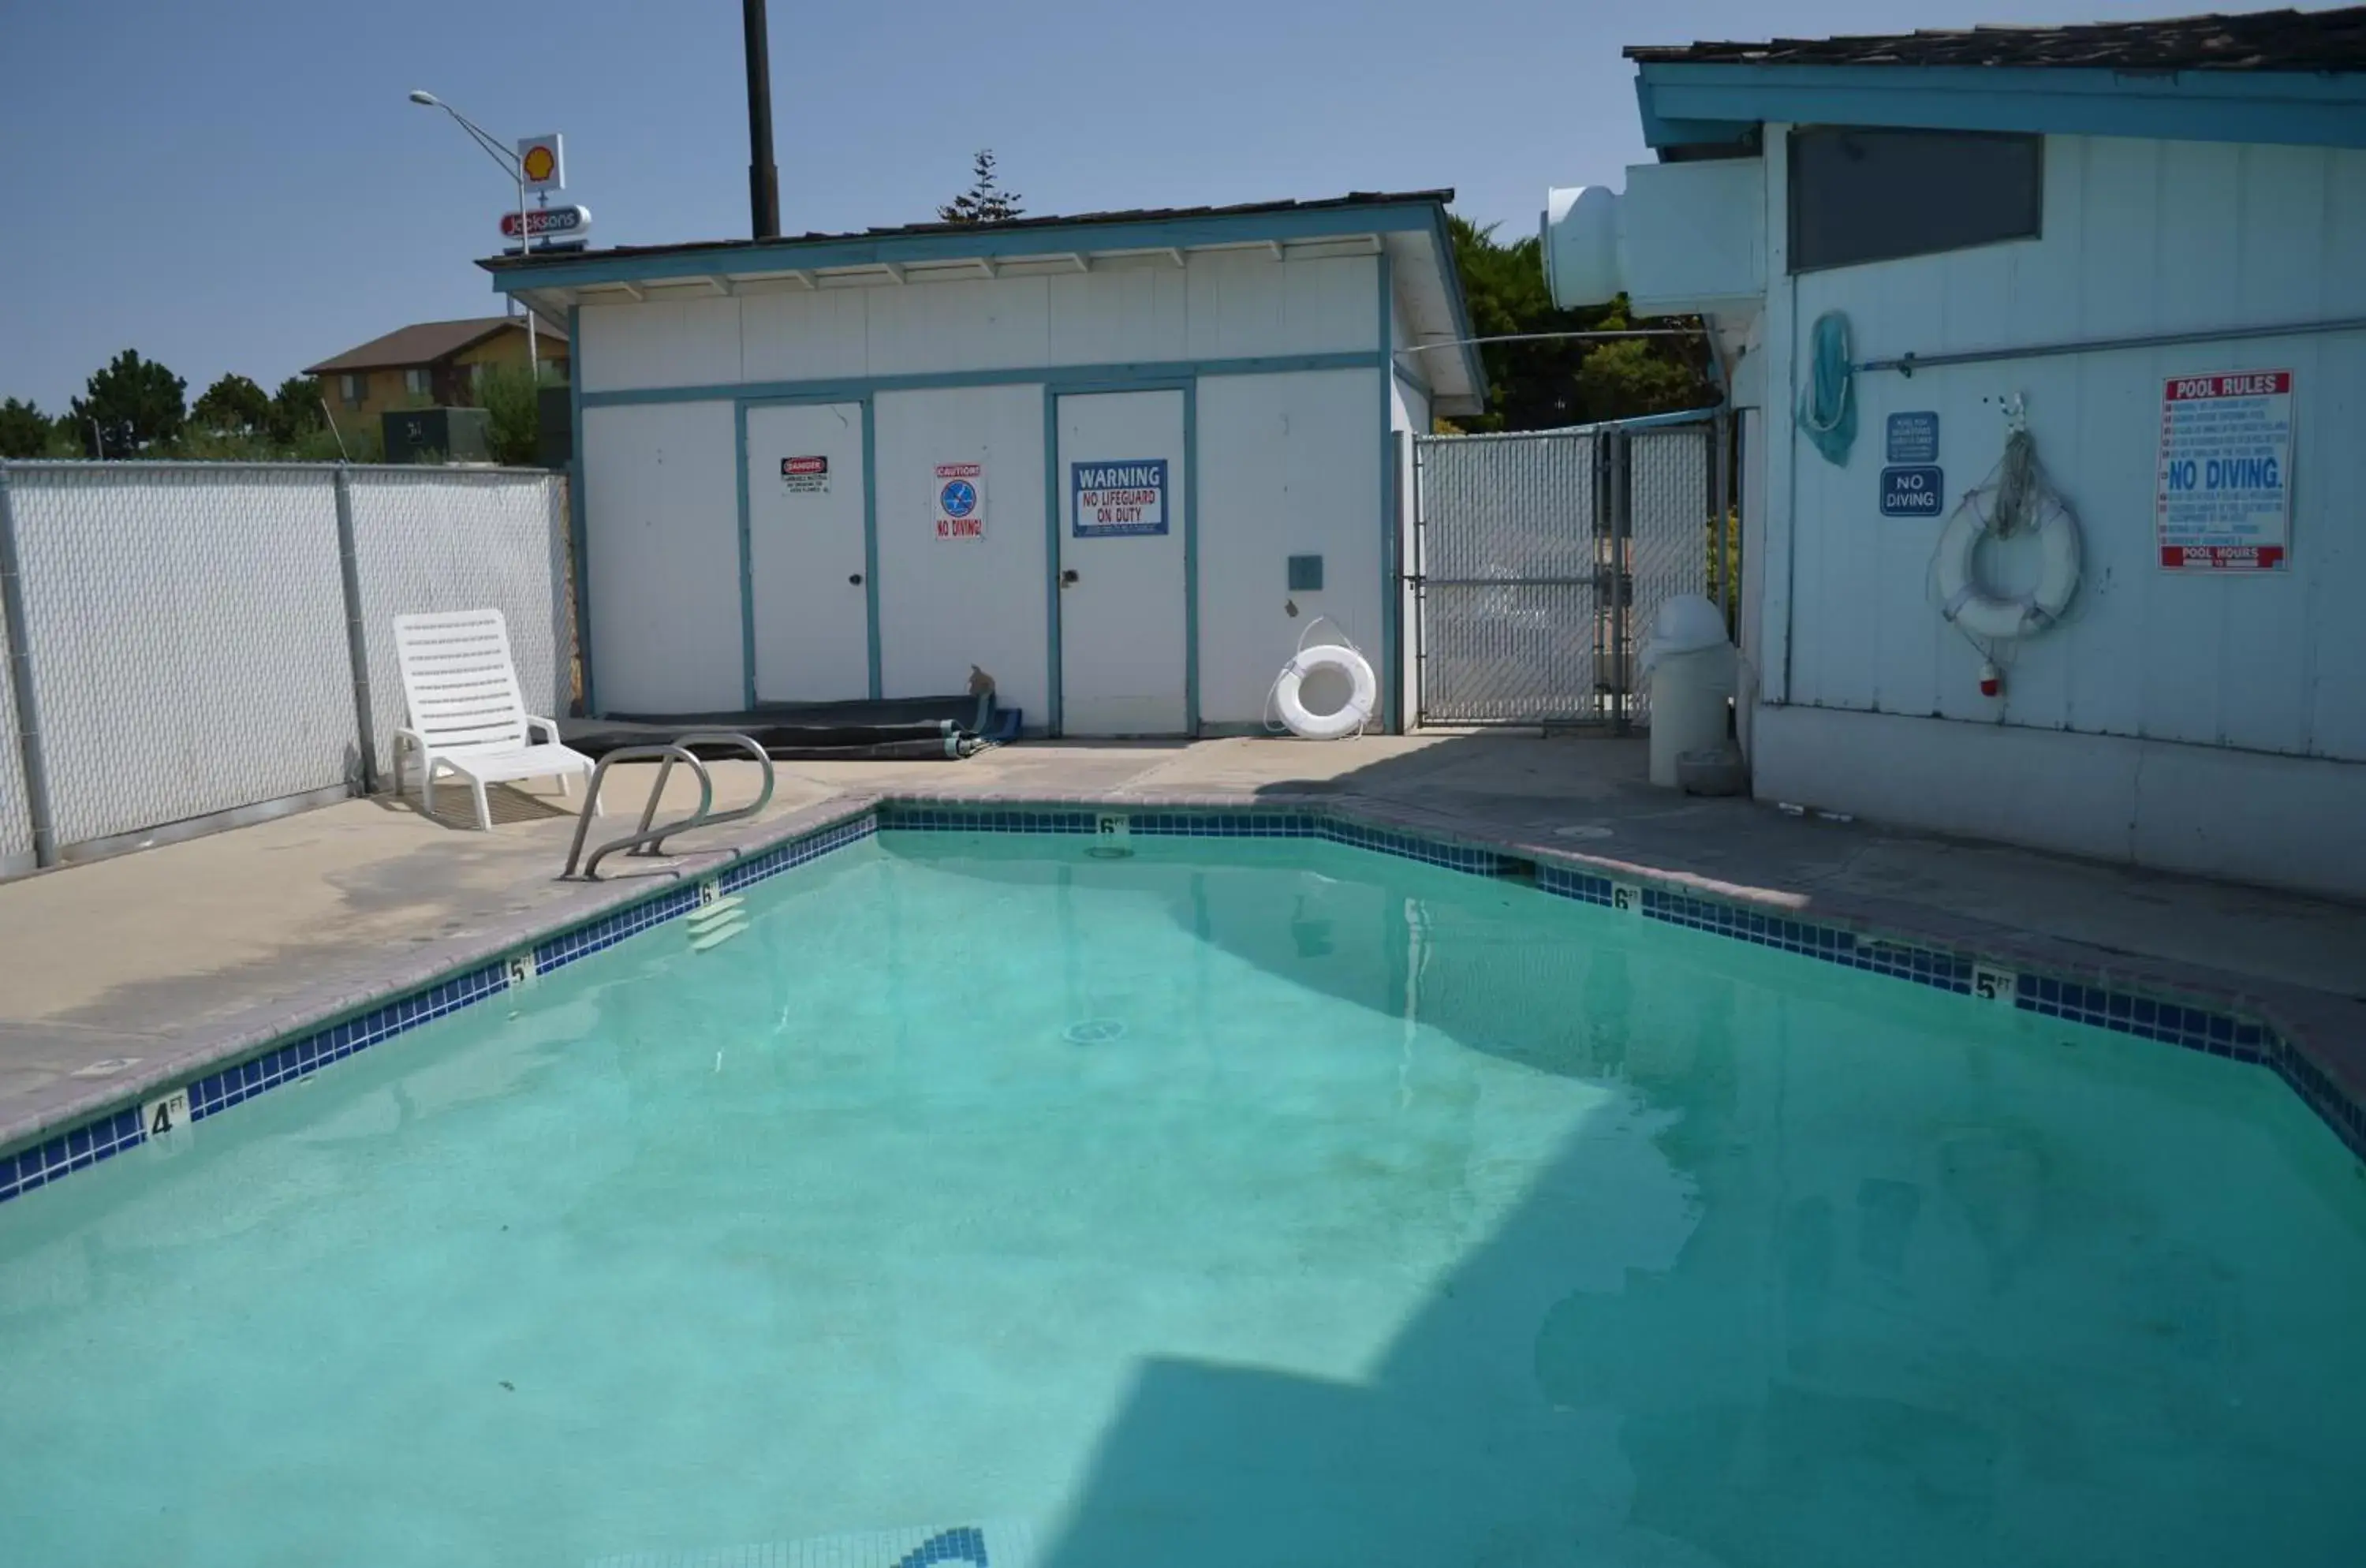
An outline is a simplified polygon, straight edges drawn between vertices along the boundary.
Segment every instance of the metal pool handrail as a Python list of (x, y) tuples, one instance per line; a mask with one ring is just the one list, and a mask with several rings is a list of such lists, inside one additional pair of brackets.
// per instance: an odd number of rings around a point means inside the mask
[[(772, 761), (761, 746), (745, 735), (725, 732), (698, 732), (681, 737), (673, 742), (624, 748), (606, 753), (595, 767), (561, 879), (575, 879), (592, 815), (604, 774), (612, 762), (663, 760), (635, 832), (600, 845), (582, 864), (581, 880), (598, 880), (597, 868), (603, 858), (620, 849), (642, 857), (659, 855), (664, 840), (681, 831), (747, 818), (757, 815), (770, 803), (776, 784)], [(712, 812), (713, 786), (711, 773), (691, 748), (701, 744), (731, 745), (746, 750), (762, 767), (762, 784), (756, 800), (744, 807), (718, 813)], [(687, 763), (698, 776), (702, 796), (698, 807), (679, 820), (651, 827), (659, 801), (676, 761)]]

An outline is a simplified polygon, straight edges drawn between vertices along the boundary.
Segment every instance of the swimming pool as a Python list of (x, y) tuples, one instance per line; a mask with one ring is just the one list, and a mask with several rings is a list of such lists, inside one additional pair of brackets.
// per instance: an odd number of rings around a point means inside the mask
[(1306, 840), (1134, 839), (1118, 860), (1073, 837), (886, 832), (749, 888), (749, 929), (707, 952), (667, 924), (0, 1209), (0, 1516), (25, 1562), (1037, 1564), (2350, 1563), (2364, 1558), (2366, 1189), (2349, 1153), (2284, 1086), (2259, 1068), (1549, 897), (1532, 887)]

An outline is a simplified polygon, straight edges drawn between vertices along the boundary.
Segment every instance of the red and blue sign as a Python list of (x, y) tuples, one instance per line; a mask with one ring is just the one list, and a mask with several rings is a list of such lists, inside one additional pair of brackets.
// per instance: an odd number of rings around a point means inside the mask
[(1076, 538), (1162, 535), (1169, 532), (1167, 501), (1168, 463), (1166, 458), (1147, 458), (1072, 463), (1072, 532)]

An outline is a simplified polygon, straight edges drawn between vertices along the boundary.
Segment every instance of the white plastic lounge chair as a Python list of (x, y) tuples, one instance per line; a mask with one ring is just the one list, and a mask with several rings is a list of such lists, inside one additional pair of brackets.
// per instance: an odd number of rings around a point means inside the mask
[[(393, 623), (410, 727), (394, 731), (392, 753), (395, 790), (401, 793), (404, 746), (419, 750), (423, 762), (422, 806), (432, 817), (438, 770), (466, 778), (472, 788), (479, 824), (489, 832), (492, 825), (485, 790), (486, 784), (549, 776), (558, 777), (563, 797), (571, 792), (570, 777), (594, 772), (592, 759), (559, 743), (554, 721), (526, 714), (501, 612), (490, 609), (396, 616)], [(535, 743), (536, 729), (547, 735), (547, 743)]]

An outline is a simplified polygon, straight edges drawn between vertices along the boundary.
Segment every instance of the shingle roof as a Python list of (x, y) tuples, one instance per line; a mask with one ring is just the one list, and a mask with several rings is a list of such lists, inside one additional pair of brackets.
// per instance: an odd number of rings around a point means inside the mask
[[(461, 351), (507, 328), (524, 329), (522, 317), (496, 316), (410, 324), (307, 368), (307, 375), (425, 366)], [(539, 331), (558, 341), (565, 341), (565, 333), (545, 321)]]
[[(894, 237), (983, 232), (999, 233), (1037, 229), (1242, 216), (1421, 202), (1450, 204), (1456, 193), (1450, 187), (1404, 192), (1352, 192), (1341, 197), (1185, 208), (1126, 209), (1065, 215), (1031, 216), (986, 225), (964, 225), (936, 221), (840, 232), (806, 232), (760, 242), (744, 239), (613, 247), (597, 251), (563, 253), (537, 252), (532, 263), (576, 261), (588, 255), (604, 258), (670, 254), (779, 243), (861, 241)], [(480, 260), (487, 270), (501, 271), (522, 265), (515, 254)]]
[(1980, 66), (2156, 71), (2366, 72), (2366, 6), (2313, 12), (2288, 9), (2237, 15), (2207, 15), (2156, 20), (2045, 27), (1982, 27), (1966, 30), (1927, 30), (1898, 35), (1628, 48), (1626, 57), (1639, 62), (1878, 66)]

